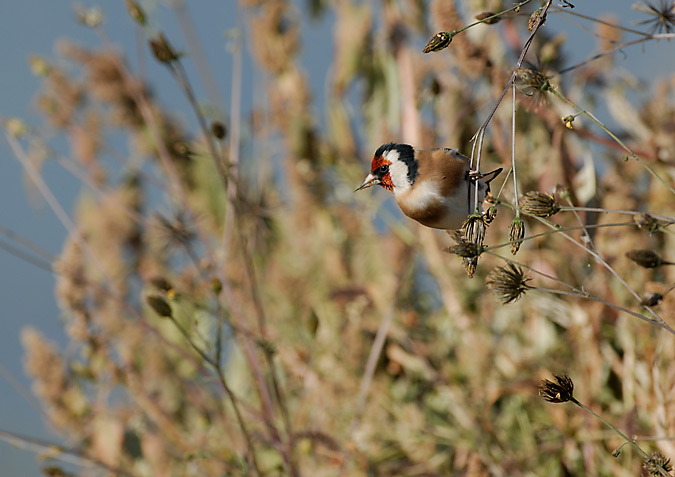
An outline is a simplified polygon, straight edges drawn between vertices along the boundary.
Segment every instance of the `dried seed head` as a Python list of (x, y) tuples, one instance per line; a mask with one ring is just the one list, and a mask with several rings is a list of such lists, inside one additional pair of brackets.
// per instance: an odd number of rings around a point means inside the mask
[(551, 216), (559, 212), (561, 208), (559, 204), (552, 195), (536, 191), (530, 191), (520, 198), (519, 204), (520, 210), (527, 215), (546, 218)]
[(155, 288), (162, 291), (167, 292), (173, 288), (172, 284), (166, 279), (163, 277), (154, 277), (150, 279), (150, 284)]
[(159, 32), (155, 38), (151, 38), (149, 41), (152, 52), (156, 59), (162, 63), (169, 64), (178, 60), (180, 56), (172, 47), (166, 38), (163, 33)]
[(474, 243), (479, 246), (483, 246), (486, 231), (486, 227), (483, 218), (482, 214), (474, 213), (466, 219), (462, 226), (462, 230), (466, 241)]
[(640, 266), (647, 268), (656, 268), (662, 265), (669, 264), (669, 262), (665, 262), (656, 252), (650, 250), (642, 249), (637, 249), (626, 252), (626, 256), (631, 260)]
[(509, 262), (506, 266), (497, 268), (489, 273), (486, 280), (486, 285), (497, 298), (500, 303), (505, 304), (517, 301), (526, 291), (532, 288), (525, 283), (530, 280), (520, 267)]
[(634, 215), (633, 219), (635, 223), (639, 229), (648, 231), (651, 234), (657, 231), (662, 227), (666, 227), (674, 223), (671, 221), (657, 219), (651, 216), (650, 214), (641, 212)]
[(464, 235), (461, 229), (458, 229), (454, 230), (447, 230), (446, 232), (455, 243), (460, 243), (464, 241)]
[(454, 35), (450, 32), (439, 32), (431, 38), (423, 49), (423, 53), (427, 53), (439, 51), (447, 48), (450, 44)]
[[(490, 25), (498, 23), (501, 19), (501, 16), (497, 16), (495, 17), (495, 13), (491, 11), (487, 11), (479, 13), (475, 16), (476, 20), (483, 21), (483, 23)], [(490, 18), (490, 17), (494, 17), (494, 18)]]
[(573, 399), (573, 391), (574, 387), (573, 382), (567, 375), (563, 374), (561, 375), (554, 375), (555, 382), (545, 379), (541, 381), (539, 388), (539, 395), (548, 402), (557, 403), (567, 402)]
[(525, 225), (523, 221), (520, 217), (515, 217), (512, 221), (510, 225), (509, 237), (511, 252), (514, 255), (516, 255), (523, 241), (525, 234)]
[[(531, 31), (535, 28), (539, 19), (542, 14), (543, 10), (543, 8), (539, 8), (533, 12), (530, 17), (528, 23), (528, 30)], [(540, 26), (543, 26), (546, 20), (546, 15), (545, 13), (541, 19), (541, 22)]]
[(172, 311), (171, 307), (165, 299), (159, 295), (150, 295), (146, 297), (146, 301), (151, 308), (161, 317), (172, 317)]
[(93, 28), (100, 26), (103, 21), (103, 13), (101, 9), (97, 7), (86, 8), (80, 5), (76, 5), (74, 9), (75, 9), (75, 16), (77, 21), (81, 24), (88, 27)]
[(144, 11), (141, 7), (136, 1), (132, 0), (125, 0), (125, 3), (130, 16), (134, 20), (141, 25), (146, 25), (146, 17)]
[(673, 468), (670, 463), (670, 459), (666, 459), (663, 455), (657, 452), (655, 452), (650, 455), (650, 457), (644, 460), (642, 466), (649, 474), (655, 476), (659, 476), (664, 475), (664, 470), (667, 476)]
[(640, 303), (642, 306), (646, 306), (650, 307), (657, 306), (663, 299), (664, 298), (662, 294), (658, 293), (649, 293), (643, 297)]
[(463, 240), (456, 245), (451, 247), (449, 247), (444, 251), (455, 254), (465, 258), (477, 258), (483, 251), (483, 247), (475, 243)]
[(497, 215), (497, 207), (498, 206), (494, 205), (490, 207), (487, 210), (484, 215), (484, 219), (483, 219), (486, 226), (489, 226), (495, 219)]
[(658, 6), (655, 2), (647, 1), (641, 2), (633, 6), (634, 9), (651, 16), (652, 17), (637, 23), (639, 24), (650, 25), (650, 33), (672, 33), (675, 29), (675, 1), (671, 0), (659, 0)]
[(536, 94), (541, 94), (550, 90), (551, 86), (546, 76), (539, 71), (529, 68), (518, 68), (515, 70), (519, 88), (528, 96), (533, 96)]
[(467, 274), (468, 278), (473, 278), (474, 275), (477, 268), (478, 259), (476, 258), (464, 258), (462, 263), (465, 270)]
[(211, 125), (211, 131), (214, 137), (218, 139), (223, 139), (225, 136), (227, 131), (225, 126), (222, 122), (218, 121), (214, 121)]

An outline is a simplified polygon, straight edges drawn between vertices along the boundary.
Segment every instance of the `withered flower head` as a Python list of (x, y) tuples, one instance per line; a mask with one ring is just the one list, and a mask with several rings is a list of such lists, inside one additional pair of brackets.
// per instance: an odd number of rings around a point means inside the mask
[(509, 262), (506, 266), (497, 268), (489, 273), (486, 279), (486, 286), (496, 295), (499, 302), (506, 304), (517, 301), (526, 291), (533, 288), (526, 283), (531, 279), (526, 276), (521, 267)]
[(474, 275), (477, 268), (478, 259), (475, 257), (471, 258), (463, 258), (463, 261), (462, 261), (464, 269), (467, 274), (468, 278), (473, 278)]
[(555, 382), (545, 379), (541, 381), (539, 388), (539, 395), (546, 401), (554, 403), (560, 403), (567, 402), (573, 399), (573, 391), (574, 387), (573, 382), (570, 377), (564, 374), (559, 375), (554, 375)]
[(664, 298), (662, 294), (658, 293), (649, 293), (643, 297), (640, 303), (642, 306), (646, 306), (650, 307), (657, 306), (663, 299)]
[(639, 12), (652, 16), (651, 17), (638, 23), (641, 24), (650, 25), (650, 33), (672, 33), (675, 29), (675, 0), (659, 0), (658, 3), (650, 1), (641, 2), (632, 7)]
[(141, 7), (136, 1), (132, 0), (125, 0), (125, 3), (130, 16), (134, 20), (141, 25), (146, 25), (146, 17), (144, 11)]
[[(501, 16), (495, 16), (495, 13), (491, 11), (487, 11), (479, 13), (475, 16), (476, 20), (483, 21), (483, 23), (490, 25), (498, 23), (501, 19)], [(495, 18), (490, 18), (490, 17), (494, 17)]]
[(171, 307), (166, 300), (162, 297), (158, 295), (149, 295), (146, 297), (146, 301), (151, 308), (161, 317), (172, 317), (172, 311)]
[(439, 32), (431, 38), (423, 49), (423, 53), (427, 53), (439, 51), (447, 48), (450, 44), (454, 35), (450, 32)]
[(485, 225), (489, 226), (495, 219), (497, 215), (497, 206), (495, 205), (491, 205), (485, 213), (483, 220), (484, 220)]
[(662, 265), (669, 265), (673, 263), (665, 261), (655, 252), (650, 250), (644, 249), (637, 249), (626, 252), (626, 256), (640, 266), (647, 268), (656, 268)]
[(173, 48), (165, 37), (163, 33), (159, 32), (156, 37), (149, 40), (152, 52), (156, 59), (162, 63), (169, 64), (178, 60), (180, 56)]
[(639, 229), (648, 231), (649, 233), (653, 233), (657, 231), (662, 227), (666, 227), (673, 224), (673, 222), (657, 219), (647, 213), (641, 212), (634, 215), (633, 219), (635, 223)]
[(166, 243), (176, 245), (187, 245), (195, 239), (196, 234), (188, 221), (188, 217), (183, 213), (179, 213), (175, 218), (171, 219), (166, 218), (159, 214), (156, 214), (156, 220), (165, 236)]
[(456, 245), (451, 247), (449, 247), (444, 251), (455, 254), (465, 258), (475, 258), (479, 256), (483, 251), (483, 247), (475, 243), (463, 240)]
[(225, 136), (227, 131), (225, 126), (222, 122), (218, 121), (214, 121), (211, 125), (211, 131), (214, 137), (218, 139), (223, 139)]
[(552, 195), (536, 191), (530, 191), (520, 198), (519, 203), (520, 210), (527, 215), (545, 218), (549, 217), (559, 212), (561, 208), (559, 204)]
[(651, 475), (656, 476), (660, 476), (665, 474), (669, 475), (673, 468), (670, 463), (670, 459), (666, 459), (663, 455), (657, 452), (653, 452), (648, 458), (643, 461), (642, 467)]
[(520, 217), (515, 217), (512, 221), (510, 225), (509, 237), (511, 252), (514, 255), (516, 255), (523, 241), (525, 234), (525, 225), (523, 221)]
[[(536, 25), (544, 9), (540, 7), (532, 13), (528, 21), (528, 31), (532, 31)], [(540, 26), (543, 26), (546, 20), (546, 15), (545, 13), (543, 17), (542, 17)]]
[(466, 219), (462, 225), (462, 229), (466, 241), (474, 243), (480, 246), (483, 246), (486, 231), (486, 227), (483, 218), (482, 214), (474, 213)]
[(532, 68), (522, 68), (522, 67), (515, 70), (516, 73), (517, 85), (524, 94), (532, 97), (536, 95), (540, 95), (540, 99), (544, 99), (543, 94), (552, 88), (548, 79), (543, 73)]

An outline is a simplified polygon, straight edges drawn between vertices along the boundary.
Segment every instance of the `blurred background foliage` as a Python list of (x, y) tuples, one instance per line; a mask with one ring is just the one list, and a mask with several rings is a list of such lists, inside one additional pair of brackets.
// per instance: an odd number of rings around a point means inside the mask
[[(646, 452), (674, 456), (675, 373), (672, 325), (675, 307), (673, 267), (642, 268), (624, 254), (643, 248), (675, 261), (668, 218), (675, 214), (672, 186), (675, 175), (675, 77), (656, 78), (648, 101), (629, 102), (625, 97), (643, 86), (614, 62), (617, 46), (636, 38), (654, 41), (653, 33), (672, 34), (672, 20), (641, 25), (642, 37), (618, 27), (610, 19), (574, 17), (576, 23), (595, 32), (597, 60), (566, 72), (566, 38), (539, 28), (527, 59), (565, 96), (586, 109), (606, 108), (615, 125), (613, 132), (662, 178), (662, 183), (585, 116), (566, 126), (561, 118), (578, 113), (555, 96), (518, 85), (514, 136), (519, 191), (563, 192), (574, 206), (624, 210), (625, 214), (562, 211), (550, 219), (583, 247), (556, 233), (524, 241), (515, 260), (558, 281), (528, 271), (532, 288), (518, 301), (503, 306), (486, 287), (486, 275), (505, 263), (516, 198), (511, 181), (494, 185), (502, 202), (485, 238), (496, 255), (483, 255), (472, 280), (465, 275), (460, 257), (444, 253), (453, 238), (404, 219), (384, 191), (352, 193), (367, 173), (374, 148), (390, 141), (471, 151), (471, 140), (508, 81), (528, 34), (528, 20), (540, 2), (528, 2), (493, 25), (481, 24), (453, 37), (449, 49), (423, 56), (422, 47), (435, 32), (459, 30), (481, 13), (512, 8), (511, 2), (480, 0), (329, 1), (241, 0), (242, 26), (233, 40), (233, 93), (224, 112), (209, 98), (195, 98), (191, 82), (209, 80), (208, 64), (184, 70), (182, 55), (197, 56), (198, 43), (183, 47), (147, 28), (143, 6), (127, 1), (131, 16), (149, 41), (148, 56), (166, 65), (166, 79), (181, 85), (200, 126), (190, 131), (163, 107), (143, 78), (108, 41), (95, 9), (78, 11), (80, 20), (101, 33), (101, 45), (59, 44), (59, 60), (33, 57), (32, 68), (44, 80), (38, 103), (49, 128), (68, 141), (69, 151), (58, 153), (37, 129), (6, 119), (7, 137), (30, 177), (28, 187), (44, 194), (38, 172), (45, 161), (58, 161), (81, 178), (83, 189), (56, 269), (56, 291), (71, 344), (62, 351), (34, 329), (24, 331), (25, 365), (51, 425), (67, 438), (85, 473), (128, 475), (497, 475), (639, 475), (644, 457), (628, 445), (611, 455), (625, 441), (593, 416), (570, 404), (550, 404), (538, 397), (538, 382), (556, 372), (573, 378), (575, 397), (632, 437)], [(300, 8), (310, 8), (313, 16), (334, 15), (331, 68), (325, 72), (322, 111), (312, 96), (301, 60)], [(509, 94), (489, 125), (483, 146), (483, 171), (511, 164), (511, 111)], [(251, 114), (240, 111), (241, 73), (236, 58), (254, 57), (263, 86)], [(553, 1), (547, 18), (585, 12), (581, 0), (575, 7)], [(663, 216), (665, 222), (650, 229), (632, 218), (637, 211)], [(551, 230), (546, 225), (525, 217), (527, 237)], [(594, 297), (567, 296), (543, 289), (566, 290), (565, 283)], [(664, 15), (673, 2), (650, 2)], [(644, 306), (651, 293), (661, 297), (651, 310)]]

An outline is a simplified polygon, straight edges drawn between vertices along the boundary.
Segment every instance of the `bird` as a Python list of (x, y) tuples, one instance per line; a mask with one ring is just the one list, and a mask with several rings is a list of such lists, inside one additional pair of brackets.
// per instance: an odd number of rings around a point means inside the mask
[(478, 200), (480, 206), (489, 191), (489, 184), (503, 169), (499, 168), (483, 175), (477, 171), (471, 171), (469, 158), (459, 153), (457, 149), (446, 148), (418, 149), (409, 144), (390, 143), (381, 145), (376, 151), (371, 162), (371, 171), (355, 192), (377, 185), (393, 192), (398, 205), (405, 215), (427, 227), (448, 230), (460, 229), (466, 218), (475, 211), (475, 186), (478, 185)]

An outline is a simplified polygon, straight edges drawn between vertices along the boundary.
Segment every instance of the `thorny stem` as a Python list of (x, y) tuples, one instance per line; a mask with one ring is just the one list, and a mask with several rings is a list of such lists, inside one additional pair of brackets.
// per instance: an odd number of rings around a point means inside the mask
[(571, 106), (590, 119), (604, 131), (634, 159), (644, 167), (648, 170), (647, 171), (659, 181), (675, 195), (675, 189), (670, 185), (648, 164), (639, 158), (639, 156), (634, 152), (620, 139), (612, 132), (598, 119), (590, 112), (585, 110), (569, 99), (561, 93), (555, 88), (549, 84), (548, 90), (552, 92), (557, 97), (567, 104)]

